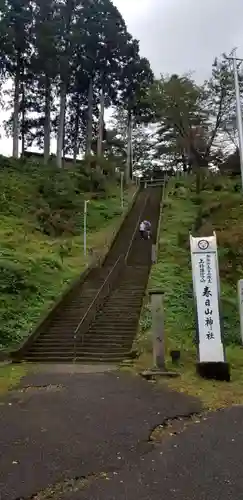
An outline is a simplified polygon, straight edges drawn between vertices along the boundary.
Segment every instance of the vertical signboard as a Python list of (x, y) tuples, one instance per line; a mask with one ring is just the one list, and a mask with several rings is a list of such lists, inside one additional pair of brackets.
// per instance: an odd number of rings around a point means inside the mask
[(225, 363), (224, 348), (222, 343), (220, 317), (219, 298), (219, 281), (218, 260), (216, 235), (209, 237), (195, 238), (190, 236), (191, 257), (192, 265), (193, 285), (196, 304), (198, 329), (199, 357), (199, 363), (211, 364), (211, 369), (213, 364)]

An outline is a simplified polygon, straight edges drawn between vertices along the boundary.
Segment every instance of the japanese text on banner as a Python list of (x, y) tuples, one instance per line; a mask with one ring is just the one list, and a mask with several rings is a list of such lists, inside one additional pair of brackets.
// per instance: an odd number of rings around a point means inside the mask
[(206, 284), (202, 289), (202, 296), (201, 298), (203, 302), (204, 306), (204, 324), (206, 328), (207, 333), (206, 334), (206, 339), (211, 340), (215, 338), (214, 331), (214, 325), (213, 312), (212, 303), (213, 305), (212, 288), (211, 286), (212, 282), (212, 263), (210, 254), (202, 254), (199, 261), (200, 283)]

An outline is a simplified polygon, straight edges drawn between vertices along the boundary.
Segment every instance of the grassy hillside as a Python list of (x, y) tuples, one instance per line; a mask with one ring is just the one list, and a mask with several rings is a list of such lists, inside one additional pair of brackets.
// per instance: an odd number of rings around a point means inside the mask
[[(240, 347), (240, 330), (237, 297), (237, 280), (243, 277), (243, 195), (238, 191), (240, 184), (238, 180), (233, 181), (222, 177), (214, 177), (205, 182), (204, 189), (198, 198), (195, 192), (195, 185), (192, 179), (177, 181), (171, 181), (168, 188), (161, 228), (159, 257), (158, 262), (152, 269), (150, 280), (150, 286), (162, 288), (165, 294), (165, 323), (167, 355), (167, 364), (170, 368), (169, 349), (180, 349), (182, 354), (182, 362), (179, 369), (183, 377), (170, 382), (171, 387), (194, 394), (201, 395), (204, 399), (207, 406), (220, 406), (233, 402), (243, 402), (243, 352)], [(192, 292), (192, 281), (189, 242), (189, 234), (210, 236), (215, 229), (217, 235), (219, 254), (219, 259), (224, 336), (224, 342), (227, 347), (227, 359), (232, 363), (232, 377), (233, 385), (216, 382), (200, 380), (195, 373), (196, 352), (195, 339), (195, 313)], [(148, 303), (144, 308), (139, 334), (136, 344), (141, 354), (137, 365), (138, 369), (152, 364), (151, 319)]]
[[(17, 162), (0, 157), (0, 325), (0, 349), (12, 346), (26, 335), (39, 318), (63, 290), (68, 282), (78, 275), (95, 255), (104, 252), (121, 219), (120, 196), (119, 184), (113, 179), (82, 168), (82, 171), (70, 167), (61, 171), (52, 166), (44, 167), (40, 164)], [(90, 199), (88, 210), (88, 258), (83, 258), (83, 213), (84, 199)], [(132, 199), (134, 187), (125, 193), (125, 205)]]

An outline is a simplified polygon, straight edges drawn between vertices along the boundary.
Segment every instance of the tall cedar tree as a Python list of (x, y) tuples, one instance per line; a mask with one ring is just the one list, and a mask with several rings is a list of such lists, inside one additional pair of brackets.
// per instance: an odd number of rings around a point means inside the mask
[(1, 7), (0, 30), (0, 48), (2, 56), (2, 68), (6, 76), (12, 78), (14, 82), (13, 125), (13, 157), (18, 158), (19, 152), (19, 123), (20, 101), (21, 86), (25, 84), (25, 76), (29, 69), (30, 59), (32, 47), (33, 21), (33, 4), (27, 0), (2, 0)]

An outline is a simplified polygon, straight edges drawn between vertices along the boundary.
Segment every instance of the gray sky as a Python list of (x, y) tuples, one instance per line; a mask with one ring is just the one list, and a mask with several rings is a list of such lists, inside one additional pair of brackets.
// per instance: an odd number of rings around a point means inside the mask
[(162, 73), (181, 73), (195, 70), (195, 79), (202, 80), (209, 75), (214, 57), (224, 52), (228, 52), (234, 47), (238, 46), (238, 56), (243, 58), (243, 0), (112, 0), (122, 14), (132, 35), (140, 40), (141, 54), (148, 58), (157, 77)]

